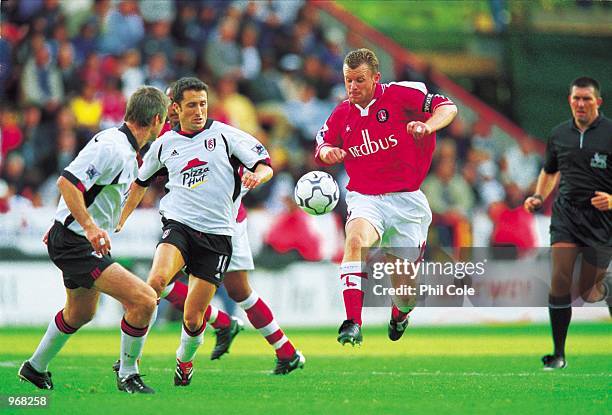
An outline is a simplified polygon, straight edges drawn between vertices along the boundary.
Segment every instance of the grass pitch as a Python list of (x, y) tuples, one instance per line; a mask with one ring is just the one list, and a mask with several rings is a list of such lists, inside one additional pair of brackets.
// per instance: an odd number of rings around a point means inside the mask
[(386, 338), (386, 327), (365, 327), (363, 347), (341, 347), (335, 340), (335, 329), (286, 330), (290, 337), (307, 358), (306, 367), (285, 376), (268, 375), (274, 364), (272, 351), (263, 338), (252, 329), (241, 333), (232, 346), (231, 353), (218, 361), (207, 360), (215, 340), (210, 329), (196, 359), (194, 377), (190, 387), (178, 388), (173, 385), (174, 353), (179, 341), (180, 326), (173, 324), (154, 329), (147, 343), (141, 368), (145, 381), (158, 392), (153, 396), (134, 396), (117, 392), (111, 366), (119, 352), (119, 330), (81, 329), (50, 365), (56, 390), (41, 392), (28, 383), (20, 383), (15, 375), (21, 362), (32, 354), (45, 329), (0, 329), (0, 413), (23, 413), (24, 408), (12, 409), (5, 404), (8, 396), (48, 396), (49, 407), (31, 411), (58, 414), (157, 414), (198, 413), (221, 414), (403, 414), (489, 413), (528, 414), (602, 414), (609, 411), (612, 386), (612, 325), (604, 322), (571, 325), (568, 341), (568, 369), (555, 372), (542, 372), (539, 357), (551, 348), (548, 325), (411, 328), (399, 342), (393, 343)]

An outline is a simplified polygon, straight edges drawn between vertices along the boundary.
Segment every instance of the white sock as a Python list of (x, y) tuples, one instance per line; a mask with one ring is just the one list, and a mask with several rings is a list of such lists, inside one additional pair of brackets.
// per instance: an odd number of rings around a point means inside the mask
[(146, 338), (146, 334), (148, 330), (148, 326), (143, 328), (136, 328), (132, 326), (123, 318), (121, 325), (121, 347), (120, 364), (119, 377), (124, 378), (131, 374), (138, 373), (138, 366), (137, 359), (141, 356)]
[[(144, 336), (144, 341), (146, 341), (146, 337), (147, 338), (151, 328), (152, 328), (156, 320), (158, 312), (158, 306), (156, 306), (154, 310), (151, 318), (149, 324), (149, 330), (147, 330), (147, 332)], [(140, 360), (142, 356), (142, 350), (144, 350), (144, 347), (141, 351), (140, 355), (138, 356), (138, 360)]]
[[(67, 326), (63, 319), (62, 310), (56, 315), (55, 319), (51, 321), (35, 352), (29, 360), (34, 369), (40, 372), (46, 372), (48, 369), (48, 364), (58, 353), (63, 347), (70, 337), (77, 329)], [(57, 326), (61, 326), (65, 331), (61, 331)], [(71, 333), (64, 332), (66, 331), (71, 331)]]
[(204, 322), (202, 328), (196, 332), (188, 332), (183, 323), (183, 327), (182, 325), (181, 339), (179, 347), (177, 350), (176, 355), (177, 359), (181, 362), (188, 362), (193, 360), (198, 349), (204, 340), (204, 332), (206, 326)]

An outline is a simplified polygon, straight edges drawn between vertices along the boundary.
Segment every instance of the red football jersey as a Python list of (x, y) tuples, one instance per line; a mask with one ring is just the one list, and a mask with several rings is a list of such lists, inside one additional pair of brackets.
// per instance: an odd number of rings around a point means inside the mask
[(393, 82), (385, 84), (376, 84), (374, 98), (365, 109), (346, 100), (336, 107), (316, 137), (317, 145), (315, 157), (319, 163), (319, 151), (325, 146), (334, 146), (344, 149), (347, 153), (344, 162), (349, 179), (347, 189), (361, 193), (374, 195), (392, 192), (414, 191), (419, 189), (430, 167), (436, 139), (435, 133), (424, 137), (418, 141), (406, 132), (406, 124), (412, 121), (426, 121), (434, 110), (441, 105), (454, 105), (450, 99), (441, 95), (429, 93), (425, 85), (419, 82)]

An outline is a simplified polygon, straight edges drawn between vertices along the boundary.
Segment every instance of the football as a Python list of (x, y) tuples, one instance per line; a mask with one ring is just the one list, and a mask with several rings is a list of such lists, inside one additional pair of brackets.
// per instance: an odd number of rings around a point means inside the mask
[(306, 212), (312, 215), (322, 215), (327, 213), (334, 209), (338, 202), (339, 198), (339, 189), (338, 185), (332, 176), (326, 172), (318, 171), (311, 171), (300, 178), (295, 187), (294, 194), (294, 198), (297, 205)]

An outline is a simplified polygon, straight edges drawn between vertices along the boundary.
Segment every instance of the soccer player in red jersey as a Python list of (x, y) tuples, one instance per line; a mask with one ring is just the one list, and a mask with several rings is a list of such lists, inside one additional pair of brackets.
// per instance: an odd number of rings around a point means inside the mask
[[(420, 189), (430, 167), (435, 146), (435, 132), (448, 125), (457, 114), (457, 108), (451, 100), (441, 95), (430, 93), (425, 85), (419, 82), (401, 82), (381, 83), (378, 60), (375, 54), (366, 48), (350, 51), (344, 60), (343, 73), (348, 98), (337, 106), (317, 135), (316, 159), (324, 164), (331, 165), (343, 162), (350, 180), (347, 187), (348, 220), (346, 226), (345, 252), (340, 270), (347, 319), (340, 326), (338, 339), (340, 343), (361, 344), (361, 334), (363, 298), (361, 283), (367, 275), (362, 268), (361, 249), (370, 247), (385, 239), (385, 245), (403, 249), (386, 251), (388, 260), (399, 257), (412, 262), (420, 260), (431, 221), (431, 212), (425, 196)], [(395, 297), (389, 327), (389, 338), (395, 341), (401, 337), (408, 323), (408, 315), (413, 309), (413, 299)]]

